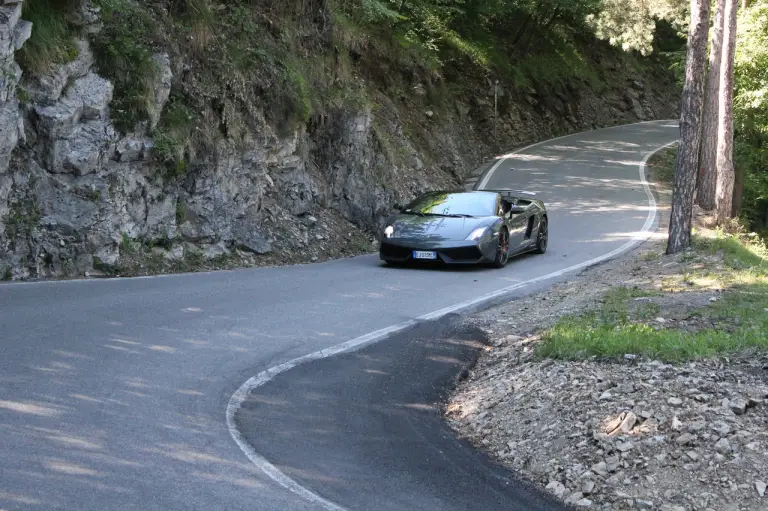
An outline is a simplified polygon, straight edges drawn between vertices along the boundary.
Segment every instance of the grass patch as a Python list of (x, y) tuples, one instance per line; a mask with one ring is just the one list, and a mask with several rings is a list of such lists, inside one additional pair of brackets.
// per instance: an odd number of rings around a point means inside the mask
[[(636, 287), (631, 288), (622, 286), (611, 289), (601, 298), (602, 306), (595, 318), (606, 324), (620, 322), (626, 322), (629, 318), (629, 301), (638, 298), (644, 298), (658, 295), (659, 294)], [(642, 304), (650, 306), (654, 304)]]
[(183, 175), (187, 170), (189, 162), (195, 157), (194, 143), (195, 127), (198, 121), (197, 116), (193, 110), (185, 104), (183, 100), (177, 97), (172, 97), (163, 112), (158, 127), (154, 133), (154, 154), (165, 166), (169, 175), (174, 176)]
[[(594, 356), (611, 358), (620, 357), (627, 353), (647, 355), (652, 358), (672, 362), (731, 353), (750, 348), (758, 348), (765, 349), (768, 345), (768, 323), (763, 312), (763, 317), (753, 317), (735, 332), (711, 329), (694, 333), (677, 330), (665, 329), (657, 330), (653, 327), (644, 323), (622, 324), (613, 325), (601, 323), (593, 317), (569, 318), (561, 321), (548, 332), (545, 343), (537, 351), (538, 356), (567, 359), (576, 359)], [(759, 290), (764, 299), (768, 294), (768, 286), (762, 285)]]
[(75, 0), (27, 0), (23, 5), (22, 18), (33, 23), (32, 33), (30, 38), (16, 54), (18, 62), (25, 73), (34, 76), (40, 76), (51, 70), (53, 66), (67, 63), (75, 60), (78, 56), (78, 49), (75, 43), (76, 32), (67, 21), (67, 12), (76, 4)]
[(658, 260), (661, 256), (660, 252), (650, 251), (641, 255), (640, 259), (647, 262), (654, 261)]
[(693, 241), (695, 249), (712, 254), (722, 252), (725, 264), (733, 270), (746, 270), (765, 277), (768, 270), (768, 248), (763, 244), (747, 236), (727, 235), (721, 231), (715, 231), (712, 236), (694, 236)]
[(123, 131), (131, 131), (138, 122), (148, 120), (154, 105), (154, 94), (152, 88), (159, 71), (159, 67), (152, 57), (155, 52), (163, 46), (162, 26), (156, 14), (133, 0), (94, 0), (96, 5), (101, 8), (102, 30), (92, 38), (94, 52), (99, 73), (114, 83), (114, 97), (111, 104), (111, 114), (117, 127)]
[(616, 288), (605, 294), (600, 309), (586, 314), (565, 316), (543, 335), (543, 342), (537, 349), (537, 356), (567, 359), (579, 359), (596, 356), (609, 358), (620, 357), (628, 353), (645, 355), (653, 358), (672, 362), (728, 354), (752, 348), (768, 349), (768, 251), (765, 246), (755, 243), (744, 237), (719, 233), (710, 238), (696, 236), (696, 250), (706, 255), (721, 253), (727, 268), (719, 272), (705, 272), (704, 276), (688, 272), (662, 283), (662, 291), (683, 292), (696, 288), (720, 286), (726, 289), (721, 298), (702, 309), (688, 311), (691, 317), (706, 317), (715, 327), (694, 331), (664, 327), (647, 322), (660, 312), (658, 305), (651, 303), (637, 305), (635, 299), (650, 294), (640, 289)]

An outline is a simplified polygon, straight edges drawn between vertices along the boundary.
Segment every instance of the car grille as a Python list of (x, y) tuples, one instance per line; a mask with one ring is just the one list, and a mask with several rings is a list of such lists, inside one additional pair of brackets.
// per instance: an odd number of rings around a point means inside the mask
[(391, 244), (383, 243), (380, 250), (382, 256), (395, 259), (404, 259), (409, 257), (412, 253), (412, 249)]
[(470, 246), (466, 247), (462, 247), (441, 249), (439, 253), (449, 259), (455, 261), (476, 261), (480, 259), (482, 255), (476, 246)]
[[(479, 261), (482, 257), (480, 250), (475, 246), (466, 246), (466, 247), (422, 249), (423, 250), (436, 250), (438, 254), (438, 260), (442, 260), (448, 262), (464, 262), (466, 263)], [(408, 260), (412, 259), (412, 253), (414, 249), (393, 244), (386, 243), (382, 243), (380, 249), (381, 256), (386, 259), (399, 260)], [(423, 262), (430, 262), (426, 260)]]

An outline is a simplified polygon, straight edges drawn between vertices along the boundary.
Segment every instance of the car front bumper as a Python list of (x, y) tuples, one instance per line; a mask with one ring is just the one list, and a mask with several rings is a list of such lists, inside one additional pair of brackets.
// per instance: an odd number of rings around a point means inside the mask
[[(389, 238), (381, 241), (379, 252), (381, 260), (396, 262), (440, 262), (450, 264), (475, 264), (491, 262), (495, 259), (497, 246), (497, 238), (484, 239), (476, 241), (449, 241), (433, 242), (404, 239), (395, 239)], [(435, 251), (438, 259), (416, 259), (412, 256), (414, 251)]]

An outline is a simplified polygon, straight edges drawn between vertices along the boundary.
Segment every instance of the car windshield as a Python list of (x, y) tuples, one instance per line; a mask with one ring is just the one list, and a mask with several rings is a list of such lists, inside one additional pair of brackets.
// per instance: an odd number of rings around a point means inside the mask
[(428, 215), (455, 216), (492, 216), (496, 214), (496, 193), (459, 193), (433, 192), (423, 195), (412, 202), (402, 211), (406, 213)]

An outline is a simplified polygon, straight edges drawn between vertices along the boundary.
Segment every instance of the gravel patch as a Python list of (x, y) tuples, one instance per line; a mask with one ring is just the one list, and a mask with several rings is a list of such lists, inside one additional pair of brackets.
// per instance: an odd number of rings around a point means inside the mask
[(452, 399), (446, 414), (450, 424), (466, 438), (504, 464), (571, 504), (593, 509), (730, 510), (755, 510), (768, 508), (768, 501), (762, 497), (768, 473), (768, 384), (765, 377), (768, 359), (759, 357), (730, 363), (707, 361), (674, 366), (656, 361), (635, 361), (630, 355), (624, 363), (603, 363), (595, 361), (534, 363), (524, 360), (514, 363), (531, 339), (505, 340)]

